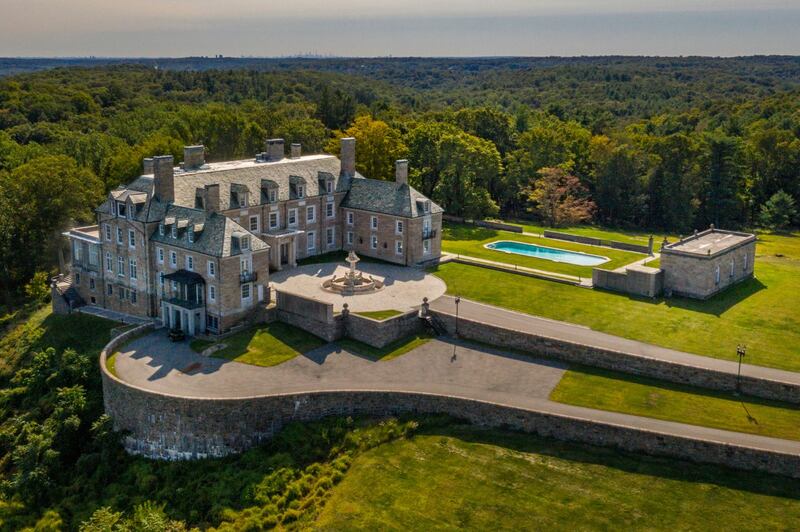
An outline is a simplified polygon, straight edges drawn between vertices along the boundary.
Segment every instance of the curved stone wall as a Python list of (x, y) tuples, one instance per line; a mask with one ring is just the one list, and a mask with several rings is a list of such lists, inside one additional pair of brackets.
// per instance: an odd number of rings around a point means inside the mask
[(156, 393), (127, 384), (108, 372), (105, 357), (129, 338), (146, 330), (148, 325), (133, 330), (113, 340), (103, 351), (100, 358), (106, 412), (113, 418), (116, 430), (128, 431), (124, 444), (129, 452), (159, 459), (189, 459), (225, 455), (243, 451), (272, 437), (288, 422), (309, 421), (331, 416), (383, 416), (402, 413), (447, 414), (479, 425), (508, 428), (563, 440), (614, 447), (625, 450), (725, 465), (738, 468), (800, 477), (800, 455), (787, 454), (656, 432), (578, 417), (524, 409), (459, 397), (413, 392), (395, 392), (375, 390), (327, 391), (231, 399), (189, 398)]

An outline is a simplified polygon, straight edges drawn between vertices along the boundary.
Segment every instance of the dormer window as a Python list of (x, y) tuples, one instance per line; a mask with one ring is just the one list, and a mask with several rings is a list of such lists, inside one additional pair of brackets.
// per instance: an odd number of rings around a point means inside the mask
[(190, 226), (187, 231), (188, 241), (189, 243), (193, 243), (194, 241), (194, 228), (191, 226)]
[(270, 203), (275, 203), (279, 200), (277, 200), (278, 196), (278, 190), (276, 189), (271, 189), (269, 192), (269, 199)]
[(162, 236), (164, 236), (165, 232), (165, 227), (163, 222), (159, 223), (159, 234)]
[(327, 180), (326, 183), (326, 191), (328, 194), (332, 194), (333, 192), (333, 181), (329, 180)]
[(123, 202), (117, 202), (117, 212), (118, 216), (122, 217), (126, 217), (127, 211), (126, 204)]
[(174, 223), (171, 227), (171, 235), (173, 239), (177, 239), (177, 233), (178, 235), (177, 227), (177, 223)]
[(299, 198), (303, 198), (304, 196), (304, 185), (298, 184), (297, 187), (297, 197)]
[(244, 236), (240, 238), (240, 246), (241, 250), (249, 250), (250, 248), (250, 239), (248, 236)]

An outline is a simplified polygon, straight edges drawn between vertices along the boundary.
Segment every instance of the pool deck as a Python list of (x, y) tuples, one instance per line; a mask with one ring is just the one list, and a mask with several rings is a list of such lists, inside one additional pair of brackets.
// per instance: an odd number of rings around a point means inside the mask
[[(599, 266), (611, 260), (609, 257), (589, 253), (530, 243), (504, 239), (484, 244), (483, 248), (505, 253), (516, 254), (522, 256), (535, 258), (543, 260), (549, 260), (556, 263), (571, 264), (576, 266), (591, 267)], [(592, 257), (604, 260), (595, 264), (583, 264), (567, 261), (560, 261), (546, 256), (542, 256), (503, 249), (498, 248), (493, 246), (504, 243), (508, 243), (515, 244), (521, 247), (531, 247), (548, 250), (552, 250), (567, 255), (576, 255), (584, 257)]]

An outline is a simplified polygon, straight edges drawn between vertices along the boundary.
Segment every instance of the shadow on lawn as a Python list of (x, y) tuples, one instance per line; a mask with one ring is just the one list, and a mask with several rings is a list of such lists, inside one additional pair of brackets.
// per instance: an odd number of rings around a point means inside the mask
[(710, 484), (751, 493), (800, 500), (800, 480), (763, 473), (736, 470), (722, 466), (694, 463), (679, 459), (657, 457), (610, 448), (560, 441), (514, 431), (483, 428), (465, 424), (459, 424), (450, 418), (442, 418), (437, 422), (421, 424), (418, 434), (453, 437), (465, 442), (497, 446), (523, 453), (533, 453), (576, 462), (603, 466), (638, 475), (645, 475), (679, 481)]

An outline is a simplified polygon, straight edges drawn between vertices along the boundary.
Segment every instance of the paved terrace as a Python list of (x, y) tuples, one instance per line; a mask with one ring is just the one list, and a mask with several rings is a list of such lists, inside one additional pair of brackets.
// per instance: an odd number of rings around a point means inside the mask
[[(717, 359), (683, 352), (596, 331), (584, 326), (542, 318), (468, 300), (462, 298), (459, 308), (459, 316), (471, 320), (509, 329), (527, 331), (544, 336), (575, 343), (634, 354), (640, 356), (737, 375), (738, 362)], [(741, 375), (769, 380), (800, 385), (800, 373), (746, 364), (742, 364)], [(455, 315), (456, 311), (454, 297), (444, 296), (431, 303), (430, 309)]]
[[(259, 395), (321, 391), (393, 391), (416, 392), (456, 396), (642, 430), (796, 455), (800, 454), (800, 442), (753, 435), (572, 406), (549, 401), (547, 397), (560, 379), (565, 369), (563, 364), (435, 339), (392, 361), (374, 362), (330, 344), (277, 366), (266, 368), (199, 356), (184, 343), (171, 344), (163, 331), (156, 331), (125, 346), (117, 356), (116, 372), (122, 380), (149, 390), (190, 397), (243, 398)], [(477, 307), (465, 312), (478, 312)]]

